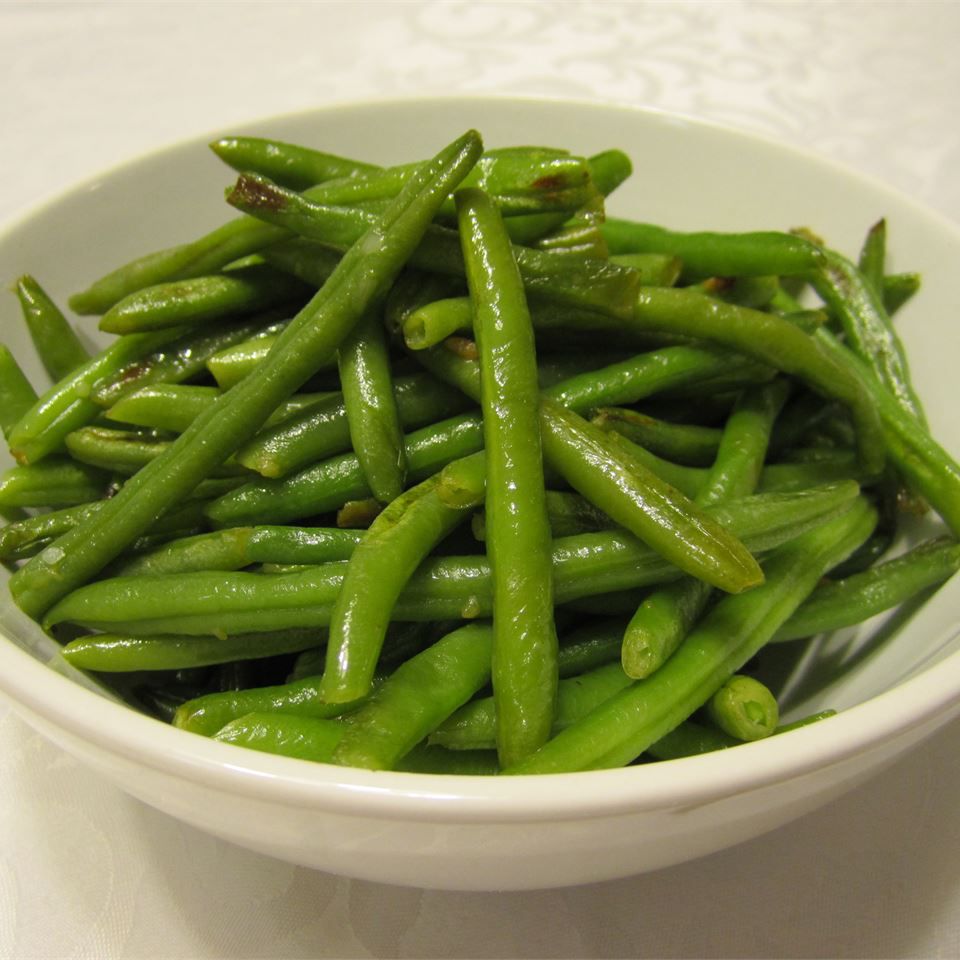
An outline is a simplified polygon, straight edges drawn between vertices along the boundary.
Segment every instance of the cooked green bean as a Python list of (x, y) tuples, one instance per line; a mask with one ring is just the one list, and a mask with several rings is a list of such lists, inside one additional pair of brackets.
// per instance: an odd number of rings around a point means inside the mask
[(253, 170), (273, 178), (291, 188), (301, 190), (323, 182), (381, 169), (376, 165), (297, 145), (269, 139), (252, 137), (227, 137), (211, 142), (209, 147), (220, 159), (237, 171)]
[(742, 544), (696, 508), (687, 498), (661, 481), (622, 445), (610, 442), (608, 434), (552, 401), (541, 402), (544, 453), (548, 463), (585, 497), (684, 571), (726, 591), (736, 593), (762, 583), (762, 574), (755, 560)]
[[(745, 391), (735, 406), (723, 431), (715, 461), (693, 501), (701, 507), (748, 495), (755, 490), (760, 476), (773, 423), (786, 397), (787, 385), (783, 380)], [(638, 607), (624, 633), (621, 660), (623, 668), (630, 676), (639, 679), (650, 675), (670, 656), (699, 617), (706, 605), (710, 595), (709, 586), (700, 580), (685, 578), (651, 592)]]
[(400, 496), (404, 488), (407, 468), (403, 434), (390, 366), (388, 346), (379, 315), (380, 303), (365, 314), (342, 342), (338, 350), (338, 365), (345, 413), (349, 429), (350, 444), (357, 455), (367, 484), (376, 500), (386, 503)]
[(330, 702), (346, 702), (365, 695), (368, 691), (395, 603), (413, 572), (434, 546), (465, 518), (465, 512), (480, 502), (483, 496), (482, 458), (470, 462), (458, 461), (391, 502), (375, 520), (351, 556), (331, 614), (326, 666), (321, 687), (322, 696)]
[[(266, 477), (280, 477), (350, 448), (350, 437), (345, 406), (341, 395), (335, 394), (309, 408), (259, 432), (254, 438), (237, 451), (235, 460)], [(429, 376), (414, 375), (397, 378), (393, 385), (401, 424), (408, 428), (422, 427), (458, 413), (471, 404), (458, 392)]]
[(9, 349), (0, 343), (0, 428), (5, 438), (9, 438), (12, 429), (33, 406), (37, 401), (37, 394)]
[(857, 427), (858, 450), (864, 470), (879, 473), (884, 461), (884, 445), (876, 406), (859, 378), (852, 374), (847, 366), (837, 362), (818, 340), (806, 334), (786, 320), (775, 315), (723, 303), (680, 290), (661, 288), (643, 288), (638, 295), (634, 318), (641, 328), (707, 339), (724, 345), (800, 378), (819, 392), (842, 401), (849, 407)]
[(333, 763), (372, 769), (391, 769), (412, 749), (490, 680), (493, 631), (488, 623), (475, 623), (457, 629), (400, 665), (349, 718), (344, 735), (333, 754)]
[(871, 401), (877, 409), (882, 425), (884, 445), (891, 462), (910, 489), (929, 503), (941, 516), (955, 536), (960, 536), (960, 466), (937, 442), (921, 422), (909, 414), (883, 386), (871, 368), (827, 331), (821, 329), (816, 335), (819, 343), (835, 361), (859, 377)]
[(344, 732), (343, 725), (335, 721), (294, 715), (278, 715), (270, 713), (252, 713), (229, 722), (214, 735), (212, 739), (264, 752), (319, 762), (325, 762), (330, 760)]
[(299, 388), (316, 369), (316, 359), (334, 349), (372, 299), (382, 295), (406, 261), (442, 199), (474, 163), (481, 149), (479, 136), (471, 131), (419, 168), (384, 218), (344, 256), (331, 278), (285, 330), (274, 351), (257, 370), (220, 399), (206, 416), (199, 417), (166, 452), (130, 479), (106, 507), (62, 537), (57, 562), (34, 557), (11, 578), (10, 585), (16, 601), (28, 615), (39, 616), (74, 587), (93, 576), (140, 534), (160, 512), (187, 495), (208, 472), (257, 431), (277, 406)]
[(666, 422), (634, 410), (614, 407), (601, 407), (596, 410), (591, 422), (605, 430), (615, 430), (639, 445), (660, 456), (677, 463), (693, 466), (709, 466), (714, 462), (722, 431), (714, 427), (707, 427), (691, 424), (678, 424)]
[(802, 638), (855, 625), (914, 597), (923, 591), (947, 580), (960, 568), (960, 546), (955, 541), (943, 538), (923, 543), (903, 555), (840, 580), (827, 581), (820, 585), (773, 637), (773, 641), (784, 641)]
[(886, 389), (905, 412), (924, 422), (923, 408), (911, 383), (904, 349), (883, 306), (882, 295), (847, 258), (832, 250), (824, 250), (824, 262), (810, 277), (810, 282), (841, 322), (846, 342), (853, 351), (868, 363)]
[(683, 264), (683, 278), (689, 281), (708, 277), (805, 275), (822, 262), (822, 252), (806, 239), (787, 233), (771, 232), (733, 233), (700, 232), (682, 233), (659, 226), (608, 217), (602, 226), (611, 254), (641, 252), (662, 253), (679, 257)]
[(769, 689), (756, 678), (741, 674), (734, 674), (707, 701), (706, 710), (709, 717), (723, 732), (742, 741), (751, 741), (765, 738), (774, 733), (779, 719), (779, 709), (776, 699)]
[(850, 510), (778, 548), (764, 561), (765, 582), (753, 591), (723, 597), (688, 636), (671, 658), (650, 677), (636, 682), (546, 743), (537, 753), (503, 773), (546, 773), (620, 766), (630, 762), (692, 714), (734, 673), (752, 657), (813, 589), (821, 575), (855, 549), (868, 536), (877, 516), (862, 498)]
[(360, 704), (328, 704), (319, 695), (319, 676), (310, 676), (290, 683), (235, 691), (211, 693), (188, 701), (178, 708), (172, 721), (174, 726), (202, 735), (211, 736), (231, 721), (252, 713), (263, 713), (302, 716), (320, 719), (331, 719), (355, 709)]
[[(127, 672), (145, 670), (169, 670), (228, 663), (238, 660), (263, 658), (307, 649), (317, 644), (319, 631), (315, 628), (296, 628), (284, 630), (216, 636), (153, 635), (131, 635), (100, 633), (82, 636), (67, 643), (61, 651), (62, 656), (75, 667), (100, 672)], [(155, 583), (162, 589), (164, 579), (156, 576)]]
[(539, 747), (549, 737), (554, 711), (557, 681), (556, 638), (551, 583), (550, 532), (545, 495), (538, 406), (540, 392), (532, 327), (521, 276), (503, 223), (489, 199), (480, 191), (461, 189), (455, 198), (479, 355), (486, 475), (486, 547), (493, 578), (493, 686), (498, 718), (497, 750), (501, 765), (517, 761)]
[[(629, 311), (640, 278), (632, 271), (601, 260), (584, 260), (565, 257), (516, 245), (514, 252), (528, 292), (535, 292), (549, 299), (567, 302), (624, 317)], [(357, 208), (323, 206), (313, 202), (306, 196), (281, 188), (266, 179), (243, 174), (227, 197), (228, 202), (245, 212), (343, 250), (353, 244), (372, 223), (372, 217)], [(458, 236), (455, 231), (434, 224), (428, 229), (421, 243), (411, 256), (410, 266), (456, 276), (463, 276), (464, 265)]]
[(62, 457), (50, 457), (39, 463), (9, 468), (0, 475), (0, 507), (64, 507), (78, 505), (106, 496), (111, 483), (111, 476), (100, 469)]
[[(345, 573), (345, 564), (332, 562), (286, 574), (218, 573), (199, 572), (165, 577), (162, 590), (156, 577), (122, 577), (91, 583), (72, 592), (52, 609), (44, 622), (50, 625), (70, 620), (98, 629), (144, 634), (171, 633), (247, 633), (297, 626), (326, 626)], [(681, 572), (626, 531), (607, 531), (555, 540), (552, 559), (556, 603), (674, 580)], [(789, 494), (762, 494), (710, 508), (707, 512), (756, 553), (768, 551), (846, 509), (860, 491), (856, 484), (848, 481)], [(426, 560), (409, 581), (392, 612), (394, 620), (447, 620), (491, 615), (492, 591), (489, 564), (482, 556), (448, 556)]]
[(32, 340), (43, 365), (51, 379), (58, 381), (90, 360), (90, 354), (55, 303), (32, 276), (24, 275), (17, 280), (16, 289), (22, 312)]
[(176, 327), (192, 327), (297, 300), (302, 304), (310, 294), (310, 288), (267, 264), (254, 264), (223, 273), (154, 285), (129, 295), (109, 309), (100, 320), (98, 328), (107, 332), (123, 334)]
[(11, 452), (17, 461), (23, 464), (35, 463), (62, 447), (63, 439), (69, 432), (86, 425), (99, 415), (100, 407), (89, 398), (99, 384), (106, 380), (112, 380), (131, 364), (140, 361), (176, 336), (176, 331), (165, 331), (157, 333), (135, 335), (120, 338), (103, 351), (54, 385), (36, 401), (11, 428), (8, 436)]

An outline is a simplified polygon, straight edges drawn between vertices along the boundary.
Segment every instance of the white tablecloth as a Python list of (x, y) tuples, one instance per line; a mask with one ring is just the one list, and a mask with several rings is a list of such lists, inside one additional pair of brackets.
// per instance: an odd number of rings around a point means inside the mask
[[(270, 114), (361, 98), (426, 93), (487, 92), (586, 97), (683, 111), (803, 146), (874, 176), (960, 220), (960, 60), (956, 56), (960, 6), (954, 2), (572, 2), (354, 2), (340, 3), (0, 3), (0, 219), (89, 174), (167, 142)], [(955, 723), (872, 782), (814, 814), (760, 839), (691, 864), (599, 886), (519, 894), (460, 894), (391, 888), (295, 868), (208, 837), (134, 801), (48, 744), (0, 703), (0, 956), (5, 957), (672, 957), (904, 957), (960, 955), (960, 724)]]

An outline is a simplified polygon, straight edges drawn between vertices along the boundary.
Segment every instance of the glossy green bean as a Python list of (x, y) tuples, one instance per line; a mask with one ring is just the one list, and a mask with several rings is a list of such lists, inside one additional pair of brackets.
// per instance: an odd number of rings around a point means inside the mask
[(0, 344), (0, 428), (4, 437), (8, 439), (12, 429), (37, 402), (37, 394), (11, 352), (5, 345)]
[[(699, 507), (707, 506), (753, 493), (759, 480), (773, 423), (787, 395), (787, 384), (782, 380), (745, 391), (729, 417), (718, 446), (717, 456), (694, 501)], [(685, 578), (651, 592), (641, 602), (624, 633), (621, 655), (622, 667), (630, 677), (638, 679), (651, 675), (672, 654), (704, 610), (710, 595), (709, 586), (700, 580)]]
[(111, 482), (111, 476), (102, 470), (62, 457), (50, 457), (39, 463), (12, 467), (0, 474), (0, 507), (66, 507), (97, 500), (106, 495)]
[[(350, 435), (345, 405), (340, 395), (331, 395), (328, 399), (263, 430), (237, 451), (236, 461), (266, 477), (281, 477), (350, 448)], [(414, 375), (396, 378), (394, 390), (400, 422), (407, 428), (423, 427), (458, 413), (471, 405), (460, 393), (429, 376)]]
[(367, 485), (376, 500), (386, 504), (401, 495), (405, 485), (407, 467), (400, 413), (395, 395), (387, 341), (379, 316), (380, 304), (366, 313), (342, 342), (337, 354), (344, 409), (349, 430), (350, 443), (359, 460)]
[(882, 384), (905, 412), (925, 423), (922, 406), (911, 382), (905, 351), (884, 308), (881, 294), (847, 258), (832, 250), (825, 250), (823, 265), (810, 275), (810, 282), (840, 321), (848, 347), (868, 363)]
[(113, 306), (101, 318), (98, 328), (109, 333), (124, 334), (176, 327), (192, 327), (296, 301), (305, 302), (311, 291), (308, 286), (266, 264), (254, 264), (217, 274), (155, 285), (132, 293)]
[[(145, 670), (172, 670), (227, 663), (239, 660), (254, 659), (301, 651), (317, 644), (319, 631), (315, 628), (296, 628), (269, 632), (210, 636), (191, 636), (158, 634), (136, 635), (101, 633), (82, 636), (67, 643), (60, 653), (74, 667), (99, 672), (120, 673)], [(164, 581), (157, 576), (156, 582), (161, 587)]]
[[(629, 311), (640, 278), (633, 272), (605, 261), (572, 259), (516, 245), (515, 255), (528, 292), (539, 294), (548, 299), (567, 302), (624, 317)], [(243, 175), (227, 197), (228, 202), (244, 212), (290, 229), (302, 235), (341, 249), (348, 247), (371, 225), (371, 216), (356, 208), (322, 206), (311, 201), (308, 197), (284, 189), (262, 178)], [(435, 225), (428, 229), (421, 243), (411, 256), (410, 264), (414, 267), (455, 276), (463, 276), (464, 265), (457, 232)]]
[(120, 337), (104, 351), (97, 355), (46, 391), (36, 402), (10, 429), (8, 439), (13, 456), (21, 464), (36, 463), (44, 457), (62, 448), (63, 438), (71, 431), (86, 425), (99, 415), (100, 409), (90, 396), (103, 381), (111, 381), (118, 376), (132, 363), (139, 362), (177, 335), (174, 331)]
[(765, 582), (751, 592), (723, 597), (697, 626), (670, 659), (650, 677), (636, 682), (551, 740), (528, 759), (503, 772), (508, 774), (557, 772), (619, 766), (632, 761), (701, 706), (734, 673), (759, 650), (815, 586), (822, 573), (851, 553), (869, 534), (877, 515), (862, 498), (838, 517), (780, 547), (765, 560)]
[(779, 708), (775, 697), (763, 683), (751, 676), (735, 673), (707, 700), (706, 713), (720, 730), (741, 741), (752, 741), (765, 738), (773, 734), (779, 721)]
[(346, 702), (365, 695), (369, 690), (394, 606), (409, 578), (437, 543), (447, 535), (483, 497), (482, 457), (469, 464), (459, 461), (392, 501), (374, 521), (348, 562), (342, 585), (331, 613), (326, 665), (321, 686), (322, 697), (330, 702)]
[(490, 681), (493, 631), (488, 623), (476, 623), (460, 627), (402, 664), (374, 691), (367, 702), (351, 715), (343, 737), (333, 755), (333, 762), (344, 765), (374, 769), (392, 769), (416, 745)]
[(232, 691), (211, 693), (188, 701), (178, 708), (172, 720), (173, 726), (202, 735), (211, 736), (228, 723), (250, 713), (263, 713), (331, 719), (354, 710), (360, 704), (329, 704), (322, 700), (319, 691), (319, 676), (310, 676), (286, 684)]
[(692, 502), (644, 467), (625, 446), (610, 442), (609, 435), (558, 404), (545, 400), (541, 403), (541, 425), (546, 461), (584, 496), (687, 573), (728, 592), (738, 593), (762, 582), (762, 574), (754, 558), (743, 545), (694, 506)]
[(58, 381), (90, 360), (90, 354), (58, 307), (36, 280), (31, 275), (23, 275), (17, 280), (16, 291), (27, 328), (44, 368), (53, 381)]
[[(43, 622), (49, 626), (69, 620), (97, 629), (134, 634), (235, 634), (303, 626), (321, 627), (329, 624), (331, 608), (342, 584), (346, 565), (334, 562), (283, 574), (199, 572), (163, 577), (122, 577), (99, 581), (77, 589), (52, 608)], [(675, 580), (681, 572), (626, 531), (607, 531), (555, 540), (552, 557), (555, 598), (559, 605), (584, 597)], [(860, 489), (850, 481), (790, 494), (763, 494), (711, 508), (709, 514), (756, 553), (768, 551), (846, 509)], [(426, 560), (408, 582), (392, 612), (394, 621), (454, 620), (492, 615), (492, 590), (489, 564), (483, 556), (449, 556)]]
[(673, 231), (660, 226), (607, 217), (602, 228), (611, 253), (650, 252), (678, 256), (683, 264), (683, 277), (688, 281), (706, 277), (804, 275), (822, 263), (822, 254), (816, 245), (794, 234), (768, 231), (747, 233), (685, 232)]
[(222, 161), (238, 171), (253, 170), (273, 178), (291, 188), (301, 190), (326, 181), (378, 170), (377, 165), (281, 141), (263, 138), (236, 136), (219, 139), (210, 143), (210, 148)]
[(909, 600), (924, 591), (949, 579), (960, 567), (960, 544), (942, 537), (922, 544), (900, 556), (840, 580), (827, 581), (820, 585), (771, 639), (778, 642), (798, 639), (855, 625)]
[(278, 715), (271, 713), (252, 713), (230, 722), (212, 736), (214, 740), (273, 754), (318, 762), (326, 762), (330, 760), (344, 732), (343, 726), (336, 721), (293, 715)]
[(299, 388), (316, 369), (316, 358), (332, 351), (373, 299), (380, 298), (406, 261), (443, 197), (457, 184), (482, 150), (479, 136), (471, 130), (419, 169), (379, 224), (346, 254), (331, 278), (285, 330), (281, 340), (262, 365), (215, 404), (209, 415), (199, 417), (166, 452), (133, 477), (102, 511), (64, 536), (56, 563), (34, 557), (10, 579), (14, 600), (30, 615), (39, 616), (74, 587), (93, 576), (140, 534), (157, 515), (190, 492), (204, 476), (258, 430), (277, 406)]
[[(210, 521), (218, 527), (249, 523), (280, 523), (323, 514), (337, 509), (347, 501), (369, 496), (370, 492), (356, 454), (348, 453), (328, 459), (281, 478), (252, 481), (214, 501), (209, 508)], [(478, 415), (464, 413), (405, 435), (409, 479), (414, 483), (423, 480), (457, 458), (477, 452), (483, 447), (481, 420)]]
[(882, 425), (884, 446), (891, 462), (910, 489), (929, 503), (941, 516), (955, 536), (960, 536), (960, 466), (940, 445), (921, 422), (909, 414), (883, 386), (871, 368), (827, 331), (822, 329), (816, 334), (818, 342), (839, 365), (844, 365), (852, 374), (858, 376), (878, 412)]
[(667, 422), (631, 409), (612, 407), (601, 407), (596, 410), (591, 422), (602, 429), (615, 431), (657, 455), (677, 463), (693, 466), (710, 466), (714, 461), (722, 432), (719, 428)]
[(556, 638), (551, 583), (551, 536), (546, 506), (538, 405), (540, 395), (533, 332), (522, 279), (502, 221), (489, 199), (479, 191), (462, 189), (456, 196), (459, 227), (472, 307), (479, 358), (486, 470), (486, 547), (493, 578), (493, 686), (498, 718), (498, 754), (501, 764), (515, 762), (539, 747), (549, 737), (554, 711), (557, 681)]
[(661, 288), (643, 288), (638, 296), (634, 319), (642, 328), (706, 339), (732, 348), (799, 378), (824, 395), (840, 400), (849, 407), (857, 428), (858, 453), (865, 471), (879, 473), (884, 463), (884, 444), (876, 407), (860, 379), (845, 365), (837, 362), (815, 337), (809, 336), (786, 320), (775, 315), (722, 303), (680, 290)]

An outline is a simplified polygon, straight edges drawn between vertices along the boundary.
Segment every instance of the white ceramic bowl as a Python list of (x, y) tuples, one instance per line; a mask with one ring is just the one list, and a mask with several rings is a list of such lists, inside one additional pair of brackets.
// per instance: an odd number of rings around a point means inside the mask
[[(829, 706), (843, 710), (836, 718), (773, 739), (713, 755), (621, 770), (526, 778), (467, 778), (367, 772), (274, 757), (209, 741), (136, 714), (57, 662), (55, 645), (8, 602), (0, 599), (0, 685), (29, 724), (151, 806), (243, 846), (316, 868), (379, 881), (443, 888), (496, 889), (560, 886), (623, 876), (681, 862), (751, 838), (805, 813), (865, 779), (960, 712), (960, 637), (956, 613), (960, 583), (952, 582), (912, 615), (843, 632), (818, 645), (841, 670), (824, 684), (812, 655), (800, 663), (787, 689), (792, 716)], [(775, 229), (810, 224), (838, 248), (855, 255), (867, 227), (882, 214), (889, 220), (893, 268), (923, 271), (925, 287), (898, 320), (934, 431), (949, 451), (960, 452), (960, 422), (948, 415), (956, 391), (955, 270), (960, 258), (960, 231), (937, 216), (846, 170), (766, 141), (673, 116), (584, 103), (487, 98), (365, 103), (268, 120), (224, 133), (257, 133), (383, 162), (400, 162), (428, 155), (471, 125), (482, 131), (489, 146), (546, 141), (585, 154), (616, 145), (630, 152), (637, 171), (610, 206), (618, 213), (687, 229)], [(214, 227), (229, 214), (218, 197), (231, 177), (198, 139), (115, 169), (32, 212), (0, 236), (0, 276), (5, 282), (28, 270), (60, 301), (115, 264)], [(28, 367), (32, 357), (9, 297), (4, 306), (9, 345)]]

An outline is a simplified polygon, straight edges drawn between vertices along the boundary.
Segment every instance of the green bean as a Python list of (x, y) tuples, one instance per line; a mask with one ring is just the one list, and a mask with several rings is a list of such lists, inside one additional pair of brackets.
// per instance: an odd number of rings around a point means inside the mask
[(12, 429), (37, 401), (37, 394), (9, 349), (0, 343), (0, 428), (5, 438), (9, 438)]
[(404, 263), (443, 198), (476, 160), (481, 148), (479, 136), (471, 130), (419, 169), (380, 222), (347, 253), (329, 281), (291, 322), (267, 360), (191, 425), (166, 452), (130, 479), (105, 508), (61, 538), (62, 557), (52, 563), (35, 556), (10, 579), (15, 600), (28, 615), (39, 616), (74, 587), (93, 576), (140, 534), (157, 515), (190, 492), (207, 473), (256, 432), (278, 405), (298, 389), (316, 369), (316, 359), (335, 348), (373, 298), (381, 297)]
[(305, 301), (310, 292), (309, 287), (266, 264), (254, 264), (219, 274), (199, 277), (151, 286), (131, 294), (110, 308), (100, 319), (99, 328), (110, 333), (124, 334), (176, 327), (193, 327), (213, 321), (258, 311), (294, 300)]
[[(182, 433), (197, 416), (215, 402), (222, 392), (217, 387), (193, 385), (157, 383), (147, 385), (123, 397), (104, 413), (105, 418), (123, 423), (176, 433)], [(267, 421), (265, 429), (326, 402), (337, 394), (331, 392), (297, 393), (278, 407)]]
[(106, 495), (111, 482), (109, 474), (93, 467), (60, 457), (51, 457), (39, 463), (12, 467), (0, 474), (0, 507), (63, 507), (76, 505), (99, 499)]
[(328, 704), (321, 699), (319, 692), (319, 677), (311, 676), (291, 683), (235, 691), (211, 693), (188, 701), (177, 709), (172, 722), (175, 727), (210, 737), (228, 723), (250, 713), (263, 713), (301, 716), (322, 719), (331, 719), (355, 709), (360, 704)]
[(252, 713), (230, 722), (212, 736), (215, 740), (264, 752), (319, 762), (329, 761), (343, 733), (343, 726), (336, 721), (307, 717), (258, 713)]
[(331, 614), (326, 666), (321, 686), (322, 697), (330, 702), (345, 702), (365, 695), (369, 689), (394, 605), (410, 576), (434, 546), (464, 518), (466, 511), (481, 501), (483, 494), (482, 459), (468, 463), (459, 461), (392, 501), (376, 519), (350, 558), (341, 588)]
[[(280, 477), (350, 448), (350, 438), (345, 407), (340, 395), (333, 395), (329, 399), (262, 431), (236, 452), (237, 461), (266, 477)], [(401, 423), (408, 428), (421, 427), (458, 413), (470, 404), (461, 394), (428, 376), (413, 375), (395, 379), (394, 390)]]
[(100, 407), (89, 397), (100, 383), (115, 378), (131, 363), (136, 363), (176, 336), (173, 330), (158, 333), (135, 335), (118, 339), (105, 350), (55, 384), (11, 427), (8, 437), (12, 455), (22, 464), (34, 463), (62, 447), (63, 438), (73, 430), (86, 425), (99, 414)]
[[(570, 536), (582, 533), (610, 529), (617, 526), (606, 514), (580, 495), (566, 491), (546, 490), (545, 501), (551, 533), (554, 538)], [(476, 511), (471, 520), (471, 527), (475, 540), (482, 541), (486, 540), (486, 518), (483, 511)]]
[(539, 389), (533, 331), (521, 277), (504, 224), (489, 199), (480, 191), (461, 189), (455, 198), (479, 354), (486, 474), (486, 547), (493, 578), (493, 661), (492, 680), (498, 716), (498, 754), (501, 764), (515, 762), (539, 747), (549, 737), (555, 704), (557, 678), (555, 629), (550, 564), (551, 537), (546, 508), (538, 410)]
[(293, 189), (301, 190), (326, 181), (379, 170), (375, 165), (280, 141), (251, 137), (229, 137), (216, 140), (209, 144), (211, 150), (223, 161), (237, 171), (253, 170), (271, 177)]
[[(558, 684), (556, 709), (550, 734), (555, 735), (598, 705), (633, 682), (626, 675), (618, 663), (607, 663), (581, 675), (563, 679)], [(489, 749), (496, 744), (499, 725), (499, 715), (495, 709), (493, 696), (469, 702), (451, 715), (430, 734), (428, 743), (456, 750), (476, 750)]]
[(292, 237), (287, 240), (272, 244), (261, 251), (259, 255), (265, 262), (279, 270), (317, 288), (323, 285), (332, 273), (342, 256), (341, 252), (299, 237)]
[[(749, 495), (755, 490), (761, 473), (772, 425), (786, 397), (787, 385), (783, 380), (746, 391), (738, 401), (722, 434), (716, 459), (694, 500), (697, 505), (702, 507)], [(621, 657), (622, 667), (629, 676), (639, 679), (650, 675), (672, 654), (704, 610), (710, 595), (709, 586), (700, 580), (685, 578), (649, 593), (638, 607), (624, 633)]]
[(885, 448), (891, 462), (910, 489), (929, 503), (941, 516), (955, 536), (960, 536), (960, 466), (937, 442), (922, 423), (908, 413), (884, 387), (868, 365), (824, 329), (817, 333), (818, 342), (838, 364), (844, 365), (853, 374), (858, 376), (878, 412), (882, 425)]
[(901, 556), (840, 580), (827, 581), (820, 585), (773, 637), (774, 641), (788, 641), (853, 626), (914, 597), (922, 591), (938, 585), (951, 577), (960, 567), (960, 546), (953, 540), (942, 538), (921, 544)]
[[(781, 289), (778, 276), (750, 276), (746, 277), (710, 277), (695, 287), (707, 295), (726, 302), (754, 309), (765, 309), (773, 303)], [(826, 316), (815, 311), (807, 311), (797, 310), (798, 318), (792, 322), (798, 323), (809, 322), (822, 323), (826, 321)]]
[(694, 629), (670, 659), (650, 677), (639, 680), (549, 741), (535, 754), (503, 773), (545, 773), (619, 766), (630, 762), (688, 717), (763, 646), (815, 586), (823, 572), (854, 550), (869, 534), (877, 515), (862, 498), (843, 514), (785, 544), (765, 559), (765, 582), (751, 592), (723, 597)]
[(747, 675), (734, 674), (707, 701), (706, 710), (709, 717), (723, 732), (742, 741), (751, 741), (765, 738), (774, 733), (779, 719), (779, 709), (776, 699), (769, 689), (760, 681)]
[(457, 629), (402, 664), (374, 691), (369, 700), (350, 716), (344, 735), (333, 755), (333, 762), (344, 765), (374, 769), (393, 769), (406, 754), (487, 683), (490, 679), (493, 631), (488, 623), (475, 623)]
[[(155, 635), (130, 635), (101, 633), (82, 636), (67, 643), (60, 653), (74, 667), (99, 672), (126, 672), (146, 670), (169, 670), (228, 663), (236, 660), (255, 659), (296, 652), (317, 644), (318, 630), (314, 628), (296, 628), (269, 632), (211, 636)], [(163, 578), (155, 577), (156, 584), (162, 588)]]
[(689, 281), (708, 277), (805, 275), (821, 263), (823, 255), (816, 245), (794, 234), (775, 232), (729, 233), (704, 232), (683, 233), (650, 224), (633, 222), (615, 218), (607, 218), (602, 228), (612, 254), (640, 252), (679, 256), (683, 264), (682, 278)]
[[(69, 620), (96, 629), (142, 634), (173, 633), (179, 634), (240, 633), (329, 624), (332, 604), (342, 586), (345, 564), (335, 563), (305, 568), (289, 574), (223, 573), (196, 572), (163, 577), (120, 577), (88, 584), (61, 600), (43, 620), (48, 626)], [(665, 582), (679, 577), (680, 571), (626, 531), (607, 531), (555, 540), (552, 557), (555, 598), (559, 605), (584, 597)], [(834, 484), (790, 494), (762, 494), (708, 509), (709, 514), (756, 553), (768, 551), (846, 509), (860, 489), (853, 482)], [(414, 621), (459, 619), (492, 615), (492, 590), (489, 564), (483, 556), (449, 556), (426, 560), (408, 582), (393, 610), (393, 619)]]
[(404, 489), (407, 468), (402, 429), (390, 366), (388, 346), (378, 313), (380, 305), (376, 304), (375, 308), (367, 312), (342, 342), (338, 351), (338, 364), (345, 413), (349, 429), (350, 443), (358, 458), (367, 484), (376, 500), (386, 503), (398, 497)]
[(660, 288), (644, 288), (639, 294), (634, 318), (641, 328), (705, 338), (738, 350), (747, 355), (798, 377), (822, 394), (841, 400), (849, 407), (857, 427), (858, 450), (864, 470), (878, 473), (883, 464), (884, 448), (876, 407), (858, 376), (853, 375), (847, 366), (837, 362), (818, 340), (806, 334), (782, 318), (769, 314), (690, 295), (684, 291)]
[[(252, 481), (214, 501), (209, 508), (210, 521), (218, 527), (247, 523), (281, 523), (334, 511), (350, 499), (360, 499), (370, 494), (357, 457), (353, 453), (336, 456), (281, 478)], [(477, 452), (483, 447), (481, 419), (475, 414), (463, 414), (405, 435), (409, 479), (415, 482), (423, 480), (457, 458)]]
[(587, 625), (579, 628), (561, 637), (558, 653), (558, 671), (560, 678), (572, 677), (619, 659), (621, 642), (625, 622), (619, 618), (604, 617), (599, 619), (595, 618)]
[(16, 291), (24, 318), (32, 340), (43, 365), (51, 379), (57, 381), (89, 361), (90, 355), (58, 307), (34, 278), (29, 275), (23, 275), (17, 280)]
[[(586, 161), (562, 151), (532, 147), (492, 150), (484, 153), (463, 184), (482, 188), (494, 197), (506, 214), (529, 214), (551, 211), (569, 212), (589, 201), (595, 193)], [(246, 144), (240, 151), (233, 138), (213, 144), (212, 149), (240, 173), (258, 173), (294, 190), (309, 190), (310, 198), (326, 204), (349, 205), (369, 201), (393, 199), (416, 165), (409, 164), (386, 168), (367, 167), (320, 180), (314, 179), (315, 173), (331, 169), (323, 155), (316, 164), (304, 149), (281, 144), (269, 155)], [(453, 214), (452, 204), (448, 201), (440, 210), (445, 214)], [(279, 177), (271, 177), (271, 171), (279, 172)]]
[(905, 412), (924, 422), (923, 409), (911, 383), (905, 352), (882, 303), (882, 294), (864, 278), (855, 265), (834, 250), (824, 250), (824, 264), (810, 276), (810, 282), (839, 319), (848, 345), (858, 356), (867, 361), (879, 380)]
[[(620, 316), (626, 316), (638, 286), (638, 276), (632, 271), (605, 261), (572, 259), (516, 245), (514, 252), (528, 292), (536, 292), (551, 300), (571, 303)], [(262, 178), (243, 174), (227, 197), (228, 202), (243, 211), (339, 249), (349, 247), (372, 224), (371, 216), (356, 208), (321, 206), (305, 196), (279, 187)], [(421, 243), (411, 256), (410, 265), (417, 268), (457, 276), (463, 276), (464, 265), (458, 237), (455, 231), (435, 225), (428, 229)]]
[(672, 255), (652, 253), (625, 253), (610, 255), (609, 259), (614, 263), (634, 269), (639, 273), (641, 285), (646, 286), (673, 286), (679, 281), (682, 270), (682, 262), (680, 258)]
[(687, 424), (676, 424), (663, 421), (634, 410), (614, 407), (597, 408), (592, 423), (604, 430), (613, 430), (652, 452), (674, 462), (692, 466), (710, 466), (715, 459), (722, 431), (718, 428)]
[[(172, 441), (159, 439), (134, 431), (128, 431), (96, 426), (90, 426), (73, 431), (64, 438), (65, 449), (75, 461), (123, 475), (132, 475), (170, 448)], [(250, 475), (248, 470), (235, 464), (226, 463), (211, 471), (209, 476), (214, 477)]]
[(610, 516), (684, 571), (726, 591), (736, 593), (762, 583), (762, 575), (756, 561), (743, 545), (700, 511), (682, 494), (665, 484), (622, 445), (609, 442), (610, 436), (558, 404), (544, 399), (541, 405), (544, 454), (548, 462), (577, 490)]
[(371, 497), (365, 499), (348, 501), (337, 511), (336, 522), (338, 528), (353, 529), (367, 529), (373, 521), (383, 510), (383, 503)]

